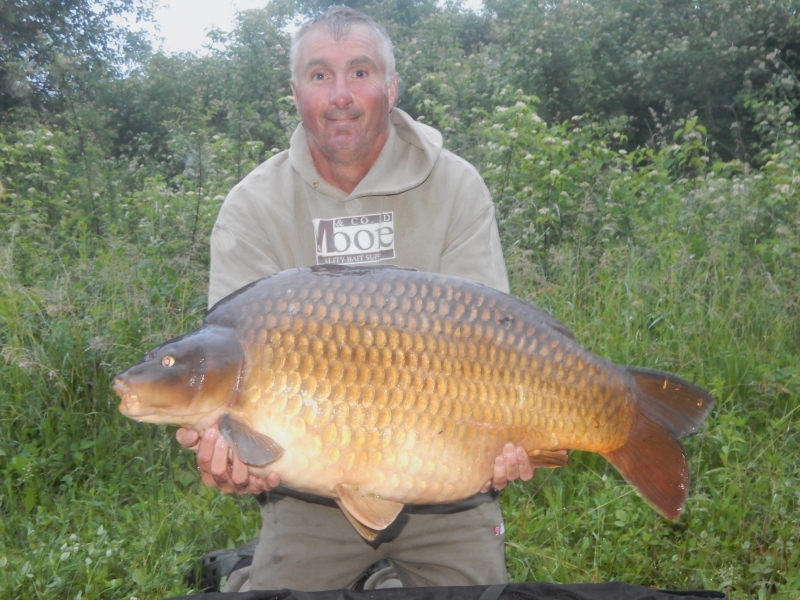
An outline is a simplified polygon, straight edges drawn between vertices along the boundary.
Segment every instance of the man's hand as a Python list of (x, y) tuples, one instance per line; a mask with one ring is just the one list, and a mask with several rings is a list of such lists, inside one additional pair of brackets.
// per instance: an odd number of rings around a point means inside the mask
[(269, 491), (280, 485), (280, 478), (278, 474), (273, 472), (264, 477), (259, 477), (249, 473), (247, 465), (232, 451), (215, 424), (200, 434), (192, 430), (181, 428), (177, 430), (176, 437), (177, 441), (197, 453), (198, 468), (201, 472), (203, 483), (211, 487), (218, 487), (223, 493), (252, 494), (257, 494), (263, 491)]
[(521, 446), (516, 446), (512, 443), (508, 441), (505, 445), (501, 454), (496, 457), (494, 464), (494, 468), (492, 480), (486, 483), (480, 491), (486, 493), (492, 489), (499, 490), (503, 489), (507, 486), (509, 482), (519, 479), (527, 481), (533, 477), (535, 470), (532, 466), (529, 456)]

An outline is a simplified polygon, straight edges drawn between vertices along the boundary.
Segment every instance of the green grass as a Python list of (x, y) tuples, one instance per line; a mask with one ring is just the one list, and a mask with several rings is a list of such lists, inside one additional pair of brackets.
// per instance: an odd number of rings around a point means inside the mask
[[(606, 147), (586, 138), (581, 157), (558, 156), (559, 181), (547, 178), (554, 165), (544, 163), (542, 177), (531, 180), (522, 166), (488, 182), (502, 199), (501, 225), (514, 292), (555, 313), (588, 348), (615, 362), (669, 370), (712, 391), (717, 407), (698, 433), (685, 442), (693, 480), (686, 512), (676, 524), (666, 521), (649, 508), (601, 457), (575, 452), (568, 468), (539, 472), (531, 483), (514, 485), (503, 499), (507, 520), (509, 569), (514, 580), (568, 582), (618, 580), (670, 589), (719, 588), (734, 598), (800, 598), (800, 368), (800, 185), (800, 153), (796, 144), (782, 148), (761, 171), (717, 164), (676, 175), (656, 156), (647, 160), (604, 154)], [(207, 235), (219, 203), (166, 191), (150, 179), (142, 191), (120, 200), (99, 239), (80, 229), (80, 212), (57, 189), (26, 204), (8, 194), (0, 203), (0, 218), (14, 223), (0, 238), (0, 598), (160, 598), (189, 592), (182, 579), (194, 560), (212, 547), (234, 547), (255, 536), (260, 521), (252, 499), (224, 496), (199, 484), (193, 455), (176, 444), (173, 429), (138, 424), (119, 416), (110, 384), (113, 376), (159, 342), (197, 326), (205, 307)], [(48, 211), (30, 212), (48, 202), (59, 205), (59, 220), (47, 222)], [(170, 228), (154, 228), (163, 218), (165, 193), (170, 199)], [(535, 135), (567, 135), (544, 131), (532, 120)], [(521, 215), (541, 216), (533, 228)]]

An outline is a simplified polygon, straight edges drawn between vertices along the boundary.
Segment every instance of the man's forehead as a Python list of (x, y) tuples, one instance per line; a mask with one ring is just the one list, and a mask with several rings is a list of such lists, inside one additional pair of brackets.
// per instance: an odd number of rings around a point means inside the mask
[(354, 25), (346, 35), (337, 40), (327, 31), (321, 28), (310, 31), (300, 40), (298, 51), (300, 58), (299, 66), (302, 71), (315, 66), (322, 66), (331, 64), (330, 46), (347, 47), (350, 51), (347, 57), (347, 66), (371, 65), (385, 69), (384, 61), (379, 49), (379, 41), (376, 34), (366, 26), (360, 25)]
[[(350, 68), (360, 66), (367, 66), (375, 68), (379, 68), (379, 64), (374, 57), (366, 54), (358, 54), (348, 59), (345, 64), (345, 67)], [(319, 67), (333, 67), (333, 62), (326, 56), (312, 56), (302, 65), (305, 71)]]

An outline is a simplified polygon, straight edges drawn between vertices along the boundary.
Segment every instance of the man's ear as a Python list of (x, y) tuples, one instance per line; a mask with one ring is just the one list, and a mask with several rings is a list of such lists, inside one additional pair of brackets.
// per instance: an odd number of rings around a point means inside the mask
[(297, 90), (296, 86), (294, 82), (290, 80), (290, 88), (291, 86), (293, 100), (295, 107), (299, 109), (298, 102), (298, 97)]
[(391, 112), (395, 106), (397, 98), (398, 92), (399, 75), (395, 73), (392, 78), (389, 84), (388, 89), (389, 112)]

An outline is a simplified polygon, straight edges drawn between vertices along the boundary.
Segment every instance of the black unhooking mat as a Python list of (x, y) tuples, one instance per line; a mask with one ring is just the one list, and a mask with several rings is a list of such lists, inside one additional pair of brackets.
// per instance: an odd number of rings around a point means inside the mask
[(718, 591), (705, 590), (683, 591), (660, 590), (618, 582), (578, 584), (520, 583), (503, 585), (452, 587), (396, 588), (364, 591), (334, 590), (318, 592), (304, 592), (293, 590), (256, 591), (235, 593), (211, 593), (200, 595), (176, 597), (168, 600), (682, 600), (725, 599), (727, 595)]

